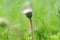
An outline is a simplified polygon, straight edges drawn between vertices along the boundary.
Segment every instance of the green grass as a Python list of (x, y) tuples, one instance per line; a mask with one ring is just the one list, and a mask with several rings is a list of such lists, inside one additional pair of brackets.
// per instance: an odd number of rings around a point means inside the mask
[[(34, 31), (34, 39), (37, 40), (41, 40), (39, 39), (46, 40), (60, 40), (60, 24), (59, 26), (60, 22), (60, 13), (59, 12), (60, 10), (57, 9), (60, 9), (60, 0), (0, 0), (0, 17), (4, 17), (8, 19), (10, 21), (10, 25), (11, 24), (13, 25), (9, 27), (8, 37), (10, 38), (7, 39), (7, 31), (8, 27), (7, 29), (1, 28), (0, 31), (0, 40), (27, 40), (31, 40), (30, 36), (31, 34), (29, 30), (30, 28), (29, 21), (28, 17), (27, 19), (26, 17), (23, 13), (23, 10), (28, 7), (32, 7), (33, 12), (32, 16), (33, 14), (32, 19)], [(26, 4), (26, 2), (29, 3), (30, 1), (30, 4)]]

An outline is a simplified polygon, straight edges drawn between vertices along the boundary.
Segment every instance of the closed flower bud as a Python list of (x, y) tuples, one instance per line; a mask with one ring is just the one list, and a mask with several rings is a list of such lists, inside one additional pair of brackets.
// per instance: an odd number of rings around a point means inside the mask
[(31, 18), (32, 16), (32, 9), (30, 8), (26, 8), (28, 9), (23, 10), (24, 15), (25, 14), (27, 18)]

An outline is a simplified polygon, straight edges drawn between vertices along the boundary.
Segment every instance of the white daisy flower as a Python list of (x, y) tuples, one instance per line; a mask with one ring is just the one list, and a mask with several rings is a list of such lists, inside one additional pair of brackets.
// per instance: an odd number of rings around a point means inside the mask
[(0, 17), (0, 26), (5, 26), (9, 24), (9, 22), (6, 18)]
[(27, 9), (23, 10), (23, 12), (26, 16), (26, 17), (30, 19), (32, 16), (32, 8), (25, 8)]
[(32, 9), (30, 8), (25, 8), (27, 9), (23, 10), (24, 15), (25, 14), (29, 12), (32, 12)]
[(0, 17), (0, 24), (2, 21), (8, 23), (8, 20), (6, 18)]

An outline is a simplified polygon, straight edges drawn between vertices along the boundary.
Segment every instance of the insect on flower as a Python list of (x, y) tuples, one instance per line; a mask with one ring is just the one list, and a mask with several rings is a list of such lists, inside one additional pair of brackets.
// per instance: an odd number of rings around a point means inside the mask
[(31, 18), (32, 16), (32, 8), (25, 8), (27, 9), (23, 10), (23, 12), (26, 16), (27, 18)]

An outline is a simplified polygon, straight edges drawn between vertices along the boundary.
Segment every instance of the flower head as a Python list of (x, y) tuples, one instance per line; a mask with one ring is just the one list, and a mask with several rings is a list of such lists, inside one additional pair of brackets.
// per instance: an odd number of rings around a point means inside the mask
[(6, 18), (0, 17), (0, 27), (4, 27), (8, 25), (9, 22), (8, 21)]
[(26, 18), (31, 18), (32, 16), (32, 9), (30, 8), (25, 8), (27, 9), (23, 10), (23, 13), (28, 17)]
[(25, 8), (27, 9), (23, 10), (24, 15), (25, 14), (29, 12), (32, 12), (32, 9), (30, 8)]

